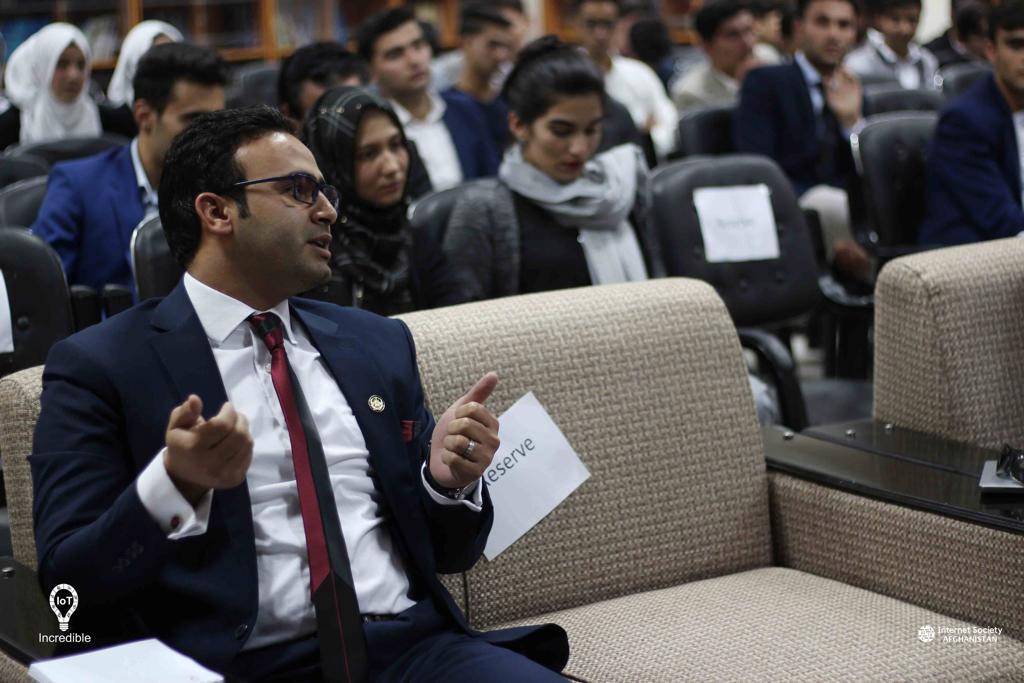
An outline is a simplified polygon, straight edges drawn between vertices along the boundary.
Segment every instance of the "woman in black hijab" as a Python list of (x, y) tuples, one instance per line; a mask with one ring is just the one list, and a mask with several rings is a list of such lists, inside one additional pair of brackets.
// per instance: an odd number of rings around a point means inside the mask
[(386, 315), (461, 303), (467, 300), (461, 281), (454, 276), (437, 245), (427, 234), (412, 230), (407, 217), (410, 147), (399, 119), (386, 101), (360, 87), (337, 87), (323, 94), (309, 113), (304, 125), (304, 138), (327, 182), (338, 188), (341, 198), (337, 220), (332, 229), (332, 280), (328, 285), (306, 295), (344, 305), (350, 305)]

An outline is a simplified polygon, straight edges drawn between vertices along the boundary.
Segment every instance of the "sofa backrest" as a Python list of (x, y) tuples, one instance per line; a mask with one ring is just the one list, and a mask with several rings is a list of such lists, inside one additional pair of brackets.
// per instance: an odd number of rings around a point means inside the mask
[(513, 297), (405, 315), (415, 340), (427, 401), (433, 411), (442, 411), (488, 370), (496, 370), (501, 381), (487, 406), (498, 415), (528, 391), (533, 391), (591, 472), (591, 478), (527, 534), (491, 562), (484, 559), (468, 574), (471, 620), (478, 627), (769, 564), (771, 557), (765, 466), (757, 422), (737, 336), (724, 305), (711, 286), (694, 280), (668, 279)]
[(0, 458), (2, 462), (14, 557), (21, 563), (34, 569), (37, 565), (36, 550), (34, 539), (32, 510), (33, 498), (31, 472), (27, 457), (31, 453), (34, 428), (39, 414), (42, 373), (43, 367), (37, 366), (0, 378)]
[(987, 447), (1000, 448), (1004, 442), (1024, 446), (1024, 257), (1024, 240), (1012, 238), (971, 245), (934, 250), (896, 259), (885, 266), (878, 279), (876, 294), (874, 407), (876, 419)]

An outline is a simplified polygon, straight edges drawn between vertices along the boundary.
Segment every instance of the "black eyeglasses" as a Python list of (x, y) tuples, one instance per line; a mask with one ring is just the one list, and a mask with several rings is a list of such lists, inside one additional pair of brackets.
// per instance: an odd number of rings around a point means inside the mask
[(1007, 444), (1004, 447), (997, 464), (997, 473), (1003, 476), (1010, 477), (1024, 485), (1024, 450), (1016, 449)]
[(321, 192), (336, 211), (340, 202), (340, 195), (337, 189), (324, 181), (320, 181), (306, 173), (298, 172), (287, 175), (242, 181), (235, 183), (230, 187), (242, 187), (250, 185), (270, 182), (291, 181), (291, 193), (294, 199), (300, 202), (311, 206), (316, 203), (318, 196)]

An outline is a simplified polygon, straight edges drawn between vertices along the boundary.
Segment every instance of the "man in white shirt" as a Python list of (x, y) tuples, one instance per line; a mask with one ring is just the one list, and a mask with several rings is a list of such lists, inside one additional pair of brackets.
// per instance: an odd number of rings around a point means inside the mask
[[(166, 160), (160, 198), (161, 217), (171, 251), (187, 270), (183, 283), (164, 300), (151, 300), (55, 345), (47, 366), (32, 462), (40, 578), (45, 587), (68, 582), (82, 597), (76, 620), (83, 631), (118, 641), (147, 632), (212, 668), (248, 680), (389, 680), (411, 675), (424, 679), (553, 681), (568, 656), (564, 630), (551, 626), (480, 633), (472, 630), (435, 574), (467, 570), (481, 555), (494, 513), (480, 478), (498, 446), (497, 421), (483, 405), (498, 379), (489, 372), (435, 422), (424, 406), (410, 331), (398, 321), (293, 296), (329, 278), (330, 227), (336, 219), (337, 191), (325, 184), (311, 153), (291, 133), (290, 123), (275, 109), (221, 111), (201, 118), (174, 141)], [(519, 650), (534, 654), (547, 668), (521, 655)]]
[(357, 36), (359, 52), (370, 65), (373, 79), (382, 96), (390, 100), (409, 138), (414, 141), (425, 164), (434, 190), (447, 189), (465, 180), (496, 175), (499, 157), (485, 120), (475, 105), (464, 98), (453, 98), (436, 94), (431, 87), (430, 63), (432, 51), (420, 25), (409, 8), (399, 7), (380, 12), (366, 19), (361, 25)]
[(653, 70), (642, 62), (616, 54), (613, 49), (614, 31), (620, 14), (618, 0), (574, 0), (575, 24), (580, 43), (605, 75), (605, 89), (610, 96), (627, 107), (637, 127), (641, 132), (650, 134), (657, 157), (662, 158), (669, 154), (675, 146), (678, 115), (661, 81)]
[(865, 42), (846, 56), (845, 66), (863, 81), (869, 84), (888, 81), (897, 82), (903, 89), (936, 89), (935, 76), (938, 66), (937, 58), (914, 41), (921, 12), (921, 0), (878, 0), (875, 4), (872, 20), (874, 27), (868, 29)]

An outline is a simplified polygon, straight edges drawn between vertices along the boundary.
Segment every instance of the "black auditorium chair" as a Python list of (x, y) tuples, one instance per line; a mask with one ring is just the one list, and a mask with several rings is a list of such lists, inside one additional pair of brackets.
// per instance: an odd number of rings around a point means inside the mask
[(167, 296), (181, 280), (184, 270), (172, 255), (164, 234), (159, 216), (156, 215), (140, 222), (133, 232), (130, 245), (131, 263), (139, 301), (143, 301), (150, 298)]
[[(651, 181), (651, 218), (661, 241), (663, 256), (669, 275), (698, 278), (716, 287), (739, 330), (742, 344), (753, 351), (778, 392), (783, 423), (794, 429), (871, 416), (872, 394), (870, 382), (832, 378), (798, 382), (792, 356), (776, 333), (823, 305), (835, 315), (869, 319), (873, 310), (873, 298), (849, 295), (830, 275), (821, 273), (807, 224), (787, 177), (770, 158), (750, 155), (728, 155), (720, 157), (676, 161), (654, 172)], [(759, 185), (767, 185), (778, 236), (779, 255), (777, 259), (735, 262), (707, 262), (700, 224), (693, 197), (700, 188)]]
[(0, 157), (0, 189), (19, 181), (31, 178), (48, 175), (50, 167), (44, 160), (28, 155), (16, 158)]
[(34, 223), (44, 199), (47, 185), (48, 177), (45, 175), (22, 180), (0, 189), (0, 225), (29, 227)]
[(864, 88), (865, 111), (871, 116), (900, 111), (923, 111), (928, 112), (941, 110), (946, 101), (942, 94), (932, 89), (905, 89), (894, 83), (894, 85), (879, 85)]
[(410, 222), (414, 229), (424, 230), (439, 244), (443, 243), (449, 219), (455, 204), (461, 193), (468, 187), (477, 182), (493, 182), (493, 180), (484, 179), (467, 181), (454, 187), (429, 193), (417, 200), (410, 208)]
[(682, 158), (697, 155), (720, 155), (735, 152), (733, 137), (733, 120), (735, 107), (727, 106), (695, 109), (683, 113), (680, 117), (677, 129), (678, 147), (673, 157)]
[(20, 158), (27, 155), (39, 159), (52, 166), (57, 162), (85, 157), (94, 155), (114, 147), (126, 145), (131, 141), (119, 135), (106, 133), (100, 136), (88, 137), (75, 137), (49, 141), (21, 144), (8, 149), (4, 155), (5, 157)]
[(936, 112), (899, 112), (870, 117), (862, 129), (851, 135), (851, 145), (861, 188), (860, 197), (862, 208), (851, 206), (852, 216), (862, 243), (882, 262), (926, 248), (917, 244), (918, 231), (926, 212), (926, 151), (938, 120)]
[(245, 107), (264, 104), (269, 106), (276, 107), (278, 103), (277, 83), (279, 67), (261, 65), (236, 72), (233, 86), (229, 88), (226, 100), (227, 106), (231, 108)]
[(947, 101), (956, 97), (964, 92), (974, 84), (980, 78), (991, 72), (991, 67), (987, 62), (979, 61), (951, 64), (939, 70), (936, 79), (942, 93)]
[(2, 228), (0, 232), (0, 269), (5, 283), (9, 303), (14, 352), (0, 353), (0, 376), (44, 363), (51, 345), (74, 332), (74, 322), (69, 293), (60, 259), (49, 245), (22, 228)]

